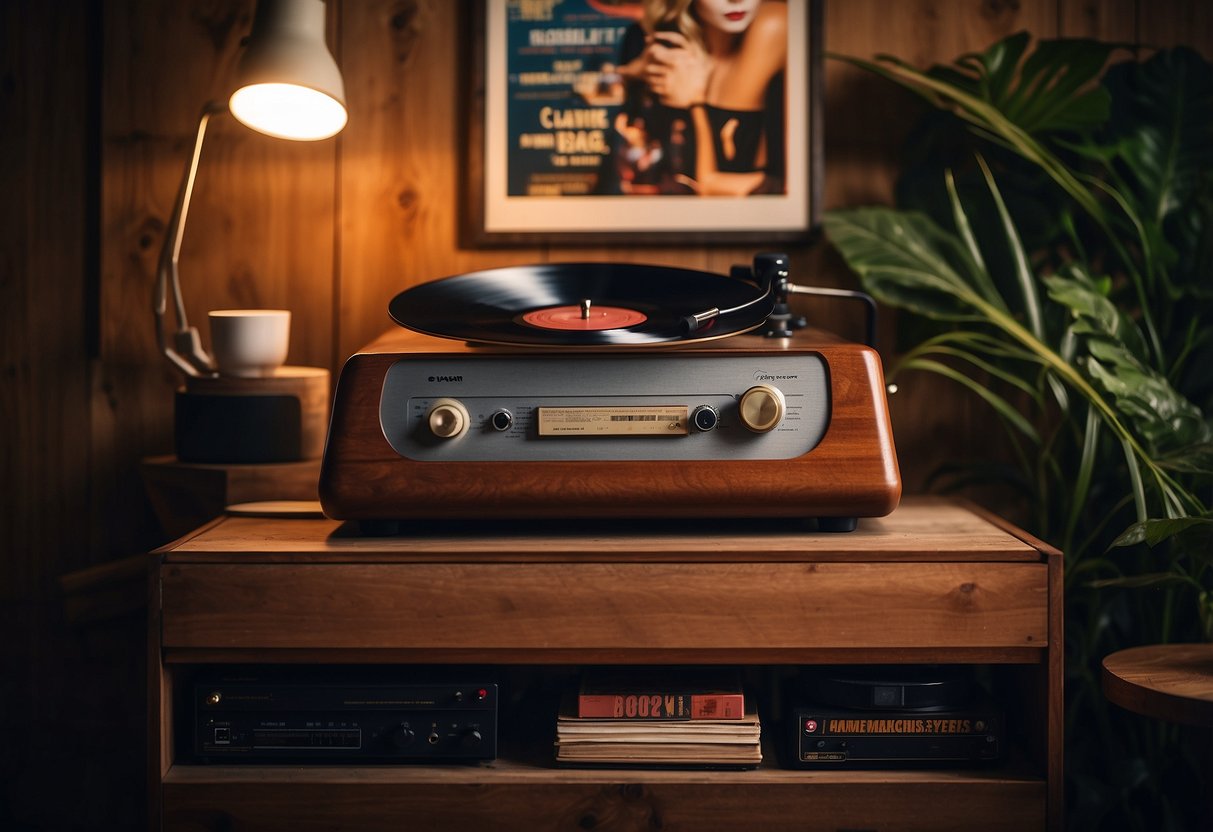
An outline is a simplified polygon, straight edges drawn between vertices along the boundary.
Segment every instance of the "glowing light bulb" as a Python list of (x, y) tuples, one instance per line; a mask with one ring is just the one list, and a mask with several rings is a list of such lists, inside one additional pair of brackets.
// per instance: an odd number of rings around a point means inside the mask
[(326, 94), (307, 87), (284, 83), (257, 83), (238, 89), (229, 100), (230, 111), (236, 119), (255, 130), (279, 138), (308, 141), (325, 139), (334, 135), (346, 125), (347, 111), (337, 100)]

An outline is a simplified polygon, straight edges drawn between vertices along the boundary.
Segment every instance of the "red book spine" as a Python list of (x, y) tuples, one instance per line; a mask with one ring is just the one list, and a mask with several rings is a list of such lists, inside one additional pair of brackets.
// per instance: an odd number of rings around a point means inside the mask
[(742, 719), (744, 715), (744, 695), (739, 693), (719, 693), (697, 694), (678, 693), (626, 694), (593, 694), (581, 693), (578, 698), (578, 717), (583, 718), (658, 719)]

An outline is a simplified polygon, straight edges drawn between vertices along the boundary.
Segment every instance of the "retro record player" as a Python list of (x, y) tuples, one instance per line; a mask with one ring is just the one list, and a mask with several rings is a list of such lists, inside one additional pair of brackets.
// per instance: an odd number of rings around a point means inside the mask
[(877, 352), (816, 330), (786, 328), (788, 275), (785, 256), (765, 254), (726, 276), (683, 269), (621, 264), (552, 264), (481, 271), (418, 285), (393, 298), (388, 311), (400, 326), (349, 358), (340, 375), (320, 482), (321, 503), (330, 517), (366, 523), (426, 518), (671, 518), (792, 517), (816, 519), (822, 529), (849, 530), (857, 517), (886, 515), (897, 505), (901, 487)]

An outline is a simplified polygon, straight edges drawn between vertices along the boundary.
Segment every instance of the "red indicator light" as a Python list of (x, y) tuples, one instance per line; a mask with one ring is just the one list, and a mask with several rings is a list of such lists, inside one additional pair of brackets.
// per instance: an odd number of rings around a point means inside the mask
[(477, 691), (477, 698), (483, 700), (487, 695), (487, 690), (482, 688)]
[(818, 727), (818, 724), (816, 720), (809, 719), (805, 721), (805, 733), (812, 733), (816, 731)]

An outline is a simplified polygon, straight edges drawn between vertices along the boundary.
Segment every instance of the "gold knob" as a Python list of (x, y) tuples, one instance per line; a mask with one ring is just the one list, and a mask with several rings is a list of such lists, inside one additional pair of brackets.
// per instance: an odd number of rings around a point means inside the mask
[(429, 428), (434, 435), (440, 438), (451, 439), (461, 436), (468, 430), (470, 419), (468, 412), (462, 403), (455, 399), (441, 398), (435, 401), (431, 407), (427, 416)]
[(213, 692), (207, 696), (207, 703), (211, 705), (217, 705), (221, 701), (222, 697), (221, 693), (217, 692)]
[(744, 426), (753, 432), (764, 433), (775, 428), (782, 421), (786, 405), (784, 395), (779, 389), (769, 385), (761, 384), (750, 388), (741, 397), (739, 403), (739, 415)]

